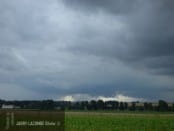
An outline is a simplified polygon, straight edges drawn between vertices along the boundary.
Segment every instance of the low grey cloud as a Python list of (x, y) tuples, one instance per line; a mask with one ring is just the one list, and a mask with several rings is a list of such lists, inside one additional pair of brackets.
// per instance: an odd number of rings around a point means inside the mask
[(107, 0), (109, 1), (101, 0), (94, 0), (96, 1), (91, 0), (85, 1), (87, 0), (71, 0), (73, 1), (64, 0), (63, 2), (68, 6), (73, 9), (80, 11), (84, 11), (88, 13), (92, 13), (100, 11), (108, 12), (109, 13), (113, 13), (122, 14), (126, 13), (126, 14), (131, 12), (135, 10), (141, 2), (137, 0), (132, 1), (124, 0)]
[[(173, 38), (174, 30), (173, 26), (174, 20), (172, 16), (173, 12), (173, 2), (169, 0), (151, 1), (135, 0), (131, 1), (121, 0), (108, 0), (110, 1), (98, 0), (94, 1), (76, 0), (69, 1), (63, 0), (44, 1), (40, 0), (36, 1), (32, 0), (15, 0), (11, 2), (7, 0), (2, 0), (0, 3), (0, 93), (0, 98), (9, 99), (60, 99), (66, 96), (76, 96), (76, 94), (84, 94), (97, 99), (100, 95), (104, 98), (108, 98), (117, 94), (122, 94), (131, 98), (140, 98), (148, 100), (154, 100), (161, 99), (172, 100), (173, 92), (173, 59), (174, 55), (173, 48)], [(19, 96), (17, 90), (20, 90), (20, 94), (25, 94)], [(9, 95), (6, 98), (5, 94)]]
[[(89, 1), (88, 2), (76, 0), (69, 2), (68, 6), (76, 6), (82, 8), (84, 7), (79, 5), (83, 5), (90, 10), (90, 8), (99, 8), (105, 13), (102, 13), (103, 17), (106, 19), (98, 24), (99, 28), (104, 28), (99, 30), (94, 36), (102, 35), (97, 33), (102, 32), (104, 37), (98, 37), (93, 40), (93, 35), (89, 38), (85, 37), (92, 34), (89, 30), (85, 35), (83, 41), (77, 40), (79, 44), (71, 48), (75, 50), (88, 53), (92, 53), (98, 55), (102, 55), (115, 58), (125, 62), (127, 64), (140, 67), (147, 68), (147, 70), (153, 70), (152, 72), (154, 73), (168, 75), (172, 75), (173, 69), (173, 62), (172, 62), (174, 54), (173, 47), (174, 49), (173, 40), (173, 33), (174, 29), (172, 25), (173, 25), (174, 20), (172, 16), (174, 11), (172, 7), (172, 1), (168, 0), (166, 1), (160, 0), (162, 1), (129, 1), (137, 7), (134, 11), (129, 14), (124, 14), (120, 15), (115, 12), (113, 14), (109, 14), (113, 17), (106, 17), (108, 13), (104, 11), (107, 9), (112, 9), (112, 7), (118, 10), (117, 6), (124, 10), (130, 6), (129, 2), (125, 1), (113, 1), (109, 2), (99, 1), (95, 5), (95, 2)], [(96, 19), (100, 18), (100, 13), (95, 11), (95, 15), (91, 13), (91, 15), (96, 17)], [(105, 30), (105, 24), (106, 25), (111, 28), (111, 31)], [(103, 22), (103, 27), (99, 24)], [(85, 46), (81, 44), (85, 42)], [(119, 29), (114, 27), (119, 26)], [(119, 5), (122, 3), (123, 7)], [(91, 31), (94, 29), (91, 27)], [(86, 11), (84, 9), (84, 14)]]

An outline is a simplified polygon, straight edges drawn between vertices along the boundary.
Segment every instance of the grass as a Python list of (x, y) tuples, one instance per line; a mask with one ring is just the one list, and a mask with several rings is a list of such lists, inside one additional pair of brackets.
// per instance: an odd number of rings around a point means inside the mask
[[(69, 111), (65, 113), (65, 131), (174, 131), (174, 114), (170, 113), (144, 112), (114, 112), (110, 111), (106, 112), (102, 111), (94, 112), (95, 111), (86, 112), (88, 111), (83, 112), (78, 111), (78, 112), (75, 111), (71, 112)], [(53, 111), (49, 111), (39, 115), (42, 117), (48, 120), (56, 120), (58, 115), (58, 114), (53, 113), (52, 117), (50, 113)], [(5, 116), (2, 115), (5, 113), (0, 112), (0, 131), (4, 131), (3, 126), (4, 125), (3, 121), (5, 120)], [(23, 115), (17, 119), (24, 119), (27, 117), (24, 115), (32, 112), (22, 111), (20, 114)], [(49, 128), (45, 129), (37, 128), (37, 130), (32, 129), (32, 131), (50, 131), (48, 130), (53, 131), (53, 128)], [(26, 118), (33, 120), (37, 120), (36, 116), (33, 114), (28, 114), (30, 115)], [(19, 131), (19, 129), (15, 128), (8, 130), (11, 131)], [(25, 129), (26, 131), (28, 130), (29, 131), (31, 129)], [(21, 131), (23, 130), (22, 128)]]
[(141, 114), (121, 113), (96, 113), (92, 112), (88, 113), (82, 112), (83, 113), (77, 112), (67, 112), (66, 114), (65, 121), (66, 125), (65, 126), (67, 131), (174, 131), (174, 115), (172, 114), (162, 114), (164, 115), (158, 114)]

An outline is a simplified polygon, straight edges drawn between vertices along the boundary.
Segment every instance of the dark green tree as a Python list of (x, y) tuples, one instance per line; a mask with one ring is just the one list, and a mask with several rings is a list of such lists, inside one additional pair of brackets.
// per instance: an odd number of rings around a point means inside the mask
[(158, 107), (159, 111), (167, 111), (168, 110), (168, 106), (167, 102), (166, 102), (163, 100), (159, 100), (159, 102)]
[(54, 109), (54, 101), (52, 100), (43, 100), (41, 103), (41, 109), (44, 110), (50, 110)]
[(125, 103), (121, 102), (120, 101), (119, 110), (124, 110), (124, 104)]
[(90, 102), (90, 106), (89, 106), (91, 110), (96, 110), (97, 108), (96, 102), (97, 103), (95, 100), (91, 100)]
[(103, 110), (104, 108), (104, 104), (103, 100), (98, 100), (97, 103), (97, 109)]

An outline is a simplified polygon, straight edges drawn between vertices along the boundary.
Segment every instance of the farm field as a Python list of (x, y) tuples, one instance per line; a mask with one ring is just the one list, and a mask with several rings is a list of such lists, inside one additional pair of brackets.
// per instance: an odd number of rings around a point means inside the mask
[(174, 114), (170, 114), (164, 113), (165, 114), (155, 113), (110, 113), (90, 112), (66, 112), (65, 119), (65, 127), (66, 131), (174, 131)]
[[(97, 112), (93, 111), (88, 112), (82, 111), (66, 111), (65, 114), (65, 131), (174, 131), (174, 114), (170, 112), (166, 113), (152, 112), (116, 112), (108, 111), (110, 112), (98, 111)], [(57, 117), (60, 114), (55, 114), (56, 112), (55, 113), (51, 111), (47, 111), (43, 114), (42, 114), (40, 118), (43, 118), (49, 121), (56, 121)], [(32, 131), (49, 131), (47, 130), (53, 131), (53, 129), (57, 130), (57, 128), (47, 127), (43, 129), (44, 128), (38, 128), (38, 126), (35, 130), (33, 127)], [(4, 120), (3, 116), (0, 112), (1, 115), (0, 120), (0, 124), (1, 126), (0, 131), (5, 131), (3, 127), (4, 123), (2, 123)], [(38, 120), (38, 119), (35, 114), (30, 114), (29, 117), (32, 120)], [(13, 127), (6, 130), (13, 131), (19, 131), (19, 128)], [(22, 111), (22, 114), (27, 114), (32, 112), (30, 111), (31, 112), (26, 111)], [(25, 115), (22, 115), (22, 119), (26, 119)], [(50, 113), (51, 114), (54, 113), (54, 116), (50, 117)], [(30, 129), (26, 128), (24, 129), (30, 131)], [(23, 131), (22, 127), (20, 130)]]

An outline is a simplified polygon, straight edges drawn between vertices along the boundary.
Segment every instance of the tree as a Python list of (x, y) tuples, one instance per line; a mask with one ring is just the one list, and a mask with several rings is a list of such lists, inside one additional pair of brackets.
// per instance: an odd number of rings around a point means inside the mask
[(98, 100), (97, 103), (97, 109), (102, 109), (100, 110), (104, 109), (104, 104), (103, 100)]
[(5, 102), (5, 101), (0, 99), (0, 109), (1, 107)]
[(128, 103), (126, 102), (124, 102), (124, 109), (126, 109), (127, 111), (128, 107)]
[(86, 110), (88, 109), (88, 101), (82, 101), (81, 104), (81, 109)]
[(90, 103), (90, 109), (95, 110), (97, 109), (96, 102), (95, 100), (91, 100)]
[(120, 102), (119, 110), (124, 110), (124, 103), (122, 102)]
[(136, 108), (135, 103), (136, 102), (132, 102), (132, 106), (130, 108), (131, 111), (135, 111)]
[(41, 103), (41, 109), (44, 110), (50, 110), (54, 109), (54, 101), (52, 100), (43, 100)]
[(159, 100), (159, 104), (158, 107), (159, 111), (167, 111), (168, 110), (168, 106), (167, 102), (166, 102), (163, 100)]
[(144, 105), (144, 109), (147, 110), (152, 110), (153, 109), (152, 104), (153, 103), (149, 103), (145, 102)]

